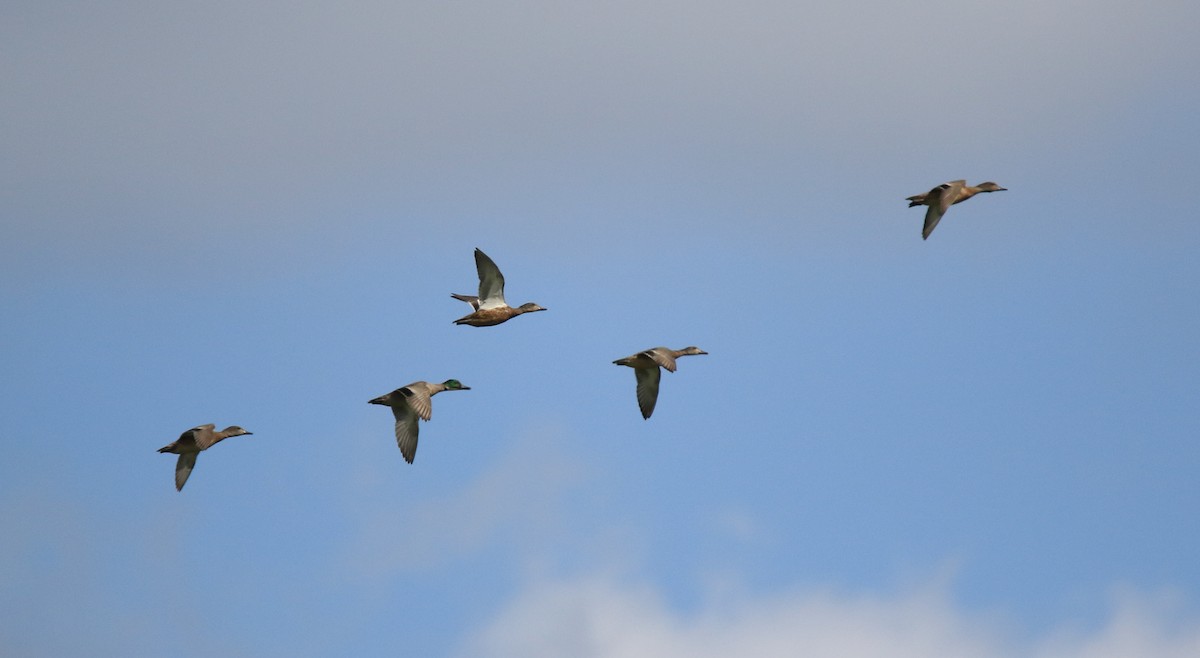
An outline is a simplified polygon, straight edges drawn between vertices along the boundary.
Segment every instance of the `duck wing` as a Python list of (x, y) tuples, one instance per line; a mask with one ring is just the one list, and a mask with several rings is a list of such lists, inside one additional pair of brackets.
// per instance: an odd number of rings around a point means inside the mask
[(199, 450), (206, 450), (218, 441), (214, 430), (215, 426), (211, 424), (207, 424), (193, 429), (192, 432), (196, 445)]
[(641, 354), (663, 368), (671, 372), (675, 372), (677, 367), (674, 354), (669, 348), (659, 347), (642, 352)]
[(398, 446), (406, 462), (412, 464), (417, 446), (419, 429), (417, 412), (409, 405), (391, 407), (395, 418), (395, 435)]
[(479, 280), (479, 293), (477, 303), (477, 310), (483, 310), (507, 306), (504, 296), (504, 277), (495, 263), (483, 252), (477, 248), (474, 252)]
[(428, 388), (424, 382), (415, 382), (399, 389), (399, 390), (404, 397), (408, 407), (411, 407), (422, 420), (429, 421), (431, 417), (431, 395)]
[(179, 455), (177, 462), (175, 473), (175, 483), (177, 491), (181, 491), (189, 477), (195, 465), (198, 454), (197, 452), (184, 452)]
[(639, 408), (645, 420), (651, 417), (656, 405), (661, 377), (661, 370), (657, 367), (651, 368), (634, 368), (637, 384), (636, 392)]
[(928, 207), (922, 232), (923, 239), (927, 239), (950, 206), (954, 204), (965, 184), (965, 179), (942, 184), (929, 192), (926, 196)]

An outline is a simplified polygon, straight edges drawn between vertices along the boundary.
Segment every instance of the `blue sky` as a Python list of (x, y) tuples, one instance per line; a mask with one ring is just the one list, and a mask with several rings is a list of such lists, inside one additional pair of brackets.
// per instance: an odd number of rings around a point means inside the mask
[[(1200, 481), (1198, 249), (1192, 182), (1200, 178), (1199, 4), (1110, 2), (987, 3), (680, 3), (7, 3), (0, 11), (0, 345), (0, 412), (7, 444), (0, 474), (0, 650), (8, 655), (859, 656), (1193, 656), (1200, 652)], [(436, 396), (414, 465), (404, 464), (392, 436), (390, 413), (366, 401), (412, 380), (455, 378), (473, 390)], [(482, 247), (505, 272), (509, 302), (535, 301), (551, 310), (491, 328), (453, 327), (467, 307), (448, 296), (474, 290), (473, 248)], [(654, 345), (703, 347), (665, 379), (653, 419), (639, 417), (632, 373), (610, 361)], [(952, 208), (927, 242), (903, 198), (959, 177), (1008, 187)], [(172, 489), (174, 457), (154, 452), (191, 426), (209, 422), (252, 430), (203, 454), (184, 492)]]

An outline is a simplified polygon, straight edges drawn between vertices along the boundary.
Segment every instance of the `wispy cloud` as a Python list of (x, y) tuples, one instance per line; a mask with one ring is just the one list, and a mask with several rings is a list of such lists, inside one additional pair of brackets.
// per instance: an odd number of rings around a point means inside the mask
[(349, 542), (346, 555), (353, 565), (352, 572), (372, 577), (440, 568), (456, 559), (473, 555), (503, 539), (518, 536), (538, 538), (558, 528), (562, 518), (565, 492), (586, 475), (582, 464), (557, 449), (554, 442), (561, 438), (562, 430), (540, 429), (519, 438), (498, 461), (461, 489), (443, 497), (409, 500), (398, 503), (375, 496), (377, 502), (359, 512), (357, 536)]

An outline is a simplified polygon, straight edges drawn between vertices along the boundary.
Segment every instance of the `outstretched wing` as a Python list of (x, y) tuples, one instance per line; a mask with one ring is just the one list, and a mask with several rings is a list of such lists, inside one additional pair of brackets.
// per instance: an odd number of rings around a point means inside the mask
[(474, 252), (479, 280), (478, 310), (484, 310), (507, 306), (504, 296), (504, 278), (496, 264), (483, 252), (477, 248)]
[(927, 239), (941, 219), (946, 210), (939, 205), (929, 205), (925, 218), (922, 233), (923, 239)]
[(179, 455), (177, 462), (175, 473), (175, 483), (177, 491), (181, 491), (189, 477), (196, 463), (198, 452), (184, 452)]
[(415, 457), (415, 452), (417, 447), (419, 426), (417, 413), (409, 406), (393, 406), (392, 408), (395, 419), (395, 434), (398, 446), (406, 462), (411, 464)]
[(928, 208), (925, 218), (922, 234), (923, 239), (927, 239), (941, 219), (949, 207), (955, 203), (965, 183), (965, 179), (946, 183), (939, 186), (930, 191), (926, 196), (928, 200)]
[(661, 370), (657, 367), (651, 368), (634, 368), (637, 384), (637, 400), (644, 419), (650, 418), (656, 405), (661, 377)]

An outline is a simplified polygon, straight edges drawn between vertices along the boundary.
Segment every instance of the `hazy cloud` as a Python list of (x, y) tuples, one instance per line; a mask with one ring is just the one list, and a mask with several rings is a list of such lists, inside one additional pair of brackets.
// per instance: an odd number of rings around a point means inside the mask
[(465, 646), (462, 656), (574, 656), (585, 658), (772, 656), (836, 656), (840, 658), (926, 658), (933, 655), (966, 658), (1014, 658), (1020, 656), (1052, 658), (1096, 658), (1145, 656), (1186, 658), (1200, 654), (1200, 615), (1181, 609), (1173, 599), (1127, 593), (1114, 597), (1110, 615), (1100, 627), (1084, 630), (1068, 625), (1034, 638), (1020, 634), (998, 616), (967, 611), (956, 605), (941, 582), (898, 594), (852, 594), (828, 591), (805, 591), (763, 596), (742, 593), (710, 601), (689, 613), (674, 610), (656, 587), (605, 575), (532, 585), (510, 602)]
[(802, 5), (772, 0), (751, 2), (559, 3), (534, 0), (512, 3), (294, 5), (214, 3), (198, 6), (129, 2), (74, 6), (67, 12), (32, 3), (5, 8), (3, 25), (5, 97), (0, 109), (5, 179), (18, 194), (6, 204), (17, 238), (32, 230), (75, 238), (161, 226), (195, 240), (208, 227), (270, 226), (282, 233), (366, 212), (345, 206), (346, 200), (451, 206), (479, 195), (494, 205), (529, 191), (609, 180), (627, 185), (671, 169), (738, 163), (741, 172), (793, 162), (797, 153), (850, 166), (908, 156), (935, 130), (966, 150), (1030, 149), (1014, 137), (1072, 141), (1095, 132), (1147, 88), (1177, 83), (1197, 58), (1188, 28), (1200, 12), (1196, 3), (1164, 2), (1151, 6), (1119, 0), (956, 4), (861, 2)]
[[(443, 497), (406, 500), (399, 504), (378, 495), (372, 496), (376, 503), (359, 508), (357, 535), (349, 541), (348, 558), (360, 575), (376, 576), (436, 569), (463, 557), (471, 556), (504, 537), (522, 536), (519, 546), (553, 531), (561, 525), (565, 493), (584, 476), (583, 466), (557, 449), (554, 443), (558, 433), (547, 430), (540, 434), (532, 433), (517, 440), (498, 461), (461, 489)], [(361, 490), (356, 492), (360, 497), (369, 493)]]

